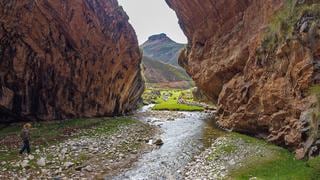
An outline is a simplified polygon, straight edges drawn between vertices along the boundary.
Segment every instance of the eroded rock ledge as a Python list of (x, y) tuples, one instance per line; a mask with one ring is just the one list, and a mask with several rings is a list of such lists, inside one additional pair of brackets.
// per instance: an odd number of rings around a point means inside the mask
[(23, 120), (38, 119), (42, 120), (61, 119), (79, 117), (105, 116), (125, 113), (133, 109), (143, 90), (143, 83), (140, 73), (140, 65), (141, 57), (135, 33), (128, 21), (128, 17), (115, 0), (43, 0), (39, 1), (29, 0), (1, 0), (0, 5), (0, 104), (1, 121)]
[[(310, 0), (302, 1), (269, 0), (265, 1), (257, 0), (205, 0), (201, 1), (191, 0), (166, 0), (169, 6), (176, 11), (181, 27), (188, 38), (189, 43), (187, 48), (182, 53), (179, 60), (198, 85), (212, 101), (217, 102), (219, 107), (218, 116), (218, 124), (222, 127), (262, 137), (283, 146), (296, 150), (300, 158), (308, 153), (313, 154), (318, 154), (320, 141), (310, 135), (318, 132), (317, 127), (312, 127), (312, 106), (315, 102), (313, 97), (308, 92), (311, 86), (319, 83), (320, 36), (319, 12), (316, 7), (319, 2)], [(275, 22), (288, 15), (279, 13), (292, 13), (283, 21)], [(277, 30), (271, 28), (280, 26)]]

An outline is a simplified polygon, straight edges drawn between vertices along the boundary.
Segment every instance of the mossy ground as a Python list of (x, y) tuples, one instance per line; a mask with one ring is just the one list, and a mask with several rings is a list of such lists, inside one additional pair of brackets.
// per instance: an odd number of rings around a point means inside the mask
[(296, 160), (293, 154), (287, 150), (282, 148), (265, 142), (265, 141), (242, 135), (234, 133), (232, 138), (240, 138), (244, 140), (248, 143), (252, 145), (256, 145), (263, 146), (267, 153), (263, 156), (256, 156), (254, 155), (247, 158), (245, 162), (241, 167), (237, 168), (231, 172), (230, 179), (246, 180), (254, 177), (258, 179), (267, 180), (305, 180), (320, 179), (320, 158), (311, 159), (308, 161), (300, 160)]
[(212, 161), (216, 159), (218, 157), (222, 155), (228, 155), (236, 151), (237, 150), (237, 146), (236, 146), (232, 144), (222, 144), (218, 146), (217, 146), (214, 152), (210, 154), (210, 155), (207, 159), (208, 161)]

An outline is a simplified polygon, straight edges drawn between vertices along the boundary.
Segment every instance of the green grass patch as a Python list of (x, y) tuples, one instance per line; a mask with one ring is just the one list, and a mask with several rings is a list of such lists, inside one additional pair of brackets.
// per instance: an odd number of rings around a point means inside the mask
[(246, 142), (246, 143), (251, 144), (262, 146), (277, 147), (279, 146), (275, 146), (271, 144), (264, 140), (259, 139), (257, 138), (242, 134), (235, 132), (234, 132), (228, 136), (232, 137), (230, 138), (238, 139), (240, 138)]
[(221, 144), (220, 146), (216, 147), (216, 149), (211, 153), (207, 159), (207, 160), (212, 161), (219, 157), (230, 154), (236, 151), (237, 149), (237, 147), (235, 145), (231, 144)]
[(160, 110), (177, 111), (202, 111), (205, 110), (201, 107), (197, 106), (192, 106), (183, 104), (171, 103), (160, 103), (162, 104), (155, 105), (153, 108), (153, 110)]
[(306, 161), (296, 160), (292, 154), (286, 150), (282, 149), (283, 150), (279, 150), (268, 156), (262, 157), (256, 157), (248, 160), (248, 163), (243, 167), (235, 171), (231, 175), (232, 179), (246, 180), (252, 177), (257, 177), (258, 179), (273, 180), (305, 180), (313, 179), (316, 172), (313, 168), (307, 166)]
[(301, 160), (296, 160), (293, 154), (287, 150), (277, 146), (268, 143), (258, 139), (235, 133), (235, 134), (230, 135), (234, 138), (240, 138), (244, 140), (248, 143), (257, 145), (262, 146), (266, 149), (266, 154), (255, 155), (246, 159), (245, 164), (239, 168), (232, 171), (229, 179), (246, 180), (255, 177), (262, 180), (305, 180), (320, 179), (320, 159), (318, 158), (309, 161), (309, 162)]
[(106, 121), (104, 121), (96, 127), (93, 129), (91, 129), (91, 133), (89, 130), (89, 135), (99, 135), (104, 134), (106, 135), (115, 133), (119, 128), (123, 126), (127, 126), (132, 124), (139, 123), (137, 122), (139, 121), (128, 118), (121, 117), (119, 118), (111, 118)]
[(192, 105), (185, 104), (179, 103), (179, 99), (183, 99), (184, 101), (193, 102), (193, 99), (191, 95), (190, 96), (191, 92), (190, 90), (161, 90), (161, 96), (158, 97), (156, 101), (157, 104), (153, 107), (153, 110), (160, 110), (179, 111), (203, 111), (204, 109), (203, 107)]
[(317, 158), (310, 159), (307, 163), (307, 165), (311, 168), (312, 168), (315, 173), (312, 175), (312, 179), (320, 179), (320, 157), (315, 157)]

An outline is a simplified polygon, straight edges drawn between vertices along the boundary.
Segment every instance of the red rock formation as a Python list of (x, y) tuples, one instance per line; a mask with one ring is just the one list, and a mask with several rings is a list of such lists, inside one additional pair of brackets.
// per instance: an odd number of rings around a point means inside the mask
[(140, 72), (140, 65), (141, 57), (135, 33), (128, 21), (128, 17), (115, 0), (42, 0), (38, 1), (30, 0), (1, 0), (0, 5), (0, 110), (2, 119), (9, 117), (27, 119), (38, 119), (45, 120), (84, 117), (105, 116), (125, 113), (133, 109), (143, 90), (143, 84)]
[[(218, 124), (223, 127), (246, 133), (260, 136), (278, 144), (302, 151), (306, 153), (310, 147), (306, 145), (311, 120), (307, 116), (312, 103), (312, 98), (308, 93), (310, 86), (315, 83), (319, 83), (318, 64), (320, 60), (319, 52), (319, 25), (310, 26), (316, 22), (318, 17), (301, 17), (294, 26), (293, 38), (281, 41), (277, 39), (276, 46), (272, 49), (264, 48), (263, 40), (266, 30), (276, 13), (283, 11), (285, 0), (205, 0), (201, 1), (191, 0), (166, 0), (169, 6), (176, 11), (181, 27), (190, 41), (187, 48), (180, 56), (180, 63), (184, 66), (200, 88), (219, 106), (218, 117)], [(299, 30), (304, 26), (307, 30), (303, 31)], [(317, 1), (308, 1), (309, 4)], [(312, 36), (310, 31), (314, 31)]]

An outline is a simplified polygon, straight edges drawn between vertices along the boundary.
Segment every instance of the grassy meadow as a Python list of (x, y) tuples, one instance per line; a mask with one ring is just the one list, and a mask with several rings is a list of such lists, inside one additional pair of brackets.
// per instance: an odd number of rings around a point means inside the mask
[(186, 90), (174, 89), (146, 89), (144, 94), (143, 95), (144, 103), (147, 104), (155, 104), (155, 105), (152, 110), (157, 110), (162, 111), (160, 110), (177, 111), (202, 111), (205, 109), (204, 108), (200, 106), (197, 102), (193, 100), (192, 91), (191, 89)]

